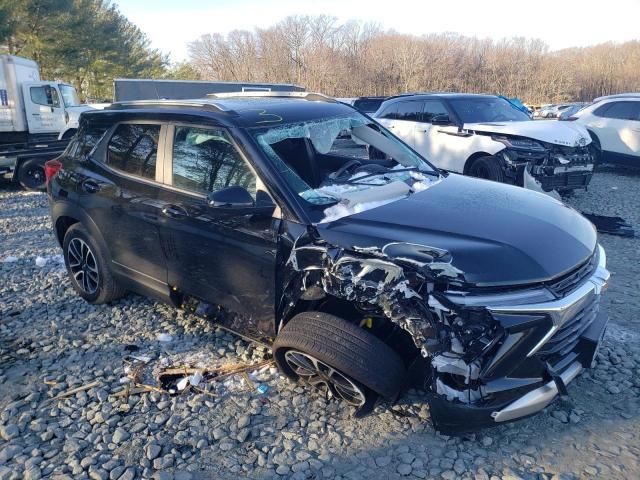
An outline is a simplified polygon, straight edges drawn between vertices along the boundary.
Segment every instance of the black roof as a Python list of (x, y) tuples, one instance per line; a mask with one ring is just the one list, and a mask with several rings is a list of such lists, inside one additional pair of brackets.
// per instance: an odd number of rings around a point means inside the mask
[(305, 121), (321, 117), (337, 116), (354, 112), (353, 107), (335, 101), (334, 99), (317, 94), (302, 92), (294, 94), (270, 92), (269, 94), (246, 94), (213, 95), (208, 98), (181, 100), (152, 100), (115, 103), (101, 111), (86, 112), (91, 117), (120, 115), (125, 112), (149, 117), (155, 115), (176, 115), (206, 118), (226, 126), (235, 126), (244, 128), (273, 126), (278, 124)]

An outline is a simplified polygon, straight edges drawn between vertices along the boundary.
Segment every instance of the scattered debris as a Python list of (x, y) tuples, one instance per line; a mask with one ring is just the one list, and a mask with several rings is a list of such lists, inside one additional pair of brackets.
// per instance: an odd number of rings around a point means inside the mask
[(620, 217), (591, 214), (585, 213), (581, 214), (594, 224), (598, 232), (621, 236), (624, 237), (634, 237), (635, 233), (633, 227), (627, 221)]
[(19, 261), (19, 257), (18, 257), (10, 255), (8, 256), (7, 256), (2, 259), (2, 263), (14, 263), (18, 261)]
[(58, 254), (59, 255), (38, 256), (36, 257), (35, 262), (36, 266), (40, 267), (44, 267), (45, 266), (50, 262), (60, 264), (64, 264), (64, 260), (63, 256)]
[(53, 401), (65, 398), (76, 394), (83, 391), (89, 390), (100, 385), (101, 383), (98, 379), (88, 384), (68, 390), (56, 396), (51, 398), (50, 401)]
[(166, 333), (160, 333), (162, 334), (158, 334), (157, 339), (160, 342), (170, 342), (174, 339), (173, 338), (170, 334)]

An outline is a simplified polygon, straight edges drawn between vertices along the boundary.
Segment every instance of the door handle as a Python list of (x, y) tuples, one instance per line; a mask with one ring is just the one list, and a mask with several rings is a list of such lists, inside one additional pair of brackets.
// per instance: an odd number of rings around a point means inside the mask
[(86, 180), (82, 183), (82, 187), (85, 192), (92, 194), (97, 193), (103, 187), (99, 183), (93, 180)]
[(166, 216), (175, 219), (181, 219), (187, 217), (188, 215), (185, 209), (182, 207), (174, 205), (167, 205), (162, 208), (162, 214)]

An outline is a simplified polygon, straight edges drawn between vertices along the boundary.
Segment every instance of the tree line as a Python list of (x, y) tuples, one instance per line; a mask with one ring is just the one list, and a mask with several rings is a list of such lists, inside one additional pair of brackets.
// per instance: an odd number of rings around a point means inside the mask
[(225, 36), (218, 33), (204, 35), (189, 44), (189, 64), (202, 79), (233, 81), (277, 82), (300, 84), (311, 90), (341, 97), (368, 95), (386, 95), (416, 91), (450, 91), (500, 94), (534, 103), (570, 101), (589, 101), (598, 96), (629, 91), (640, 91), (640, 42), (607, 43), (589, 47), (552, 51), (542, 40), (521, 38), (495, 40), (470, 37), (454, 33), (431, 34), (416, 36), (383, 29), (377, 24), (348, 21), (340, 24), (334, 16), (290, 16), (269, 28), (251, 31), (237, 30)]
[[(33, 59), (39, 64), (42, 79), (63, 80), (71, 83), (76, 87), (82, 99), (108, 100), (112, 97), (113, 79), (119, 77), (144, 78), (163, 78), (184, 75), (184, 69), (171, 68), (168, 57), (156, 49), (151, 48), (149, 40), (141, 30), (120, 13), (116, 6), (105, 0), (0, 0), (0, 53), (7, 53)], [(187, 76), (196, 75), (188, 70)]]
[(270, 28), (207, 34), (188, 44), (188, 61), (172, 65), (166, 55), (150, 46), (149, 38), (108, 0), (0, 0), (0, 53), (11, 53), (36, 60), (40, 65), (42, 78), (64, 80), (75, 85), (83, 99), (110, 100), (114, 78), (173, 78), (230, 81), (296, 83), (314, 91), (340, 97), (393, 94), (415, 91), (451, 91), (501, 94), (533, 103), (590, 100), (597, 96), (628, 91), (640, 91), (640, 41), (602, 44), (590, 47), (552, 51), (542, 40), (521, 38), (495, 40), (445, 33), (415, 36), (382, 29), (378, 24), (355, 21), (340, 22), (333, 16), (288, 16)]

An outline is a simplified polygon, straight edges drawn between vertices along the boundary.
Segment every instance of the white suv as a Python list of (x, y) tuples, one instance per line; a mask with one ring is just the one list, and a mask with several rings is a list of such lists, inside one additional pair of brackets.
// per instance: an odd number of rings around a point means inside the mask
[(567, 119), (587, 128), (595, 144), (601, 152), (603, 161), (640, 167), (640, 94), (625, 94), (599, 98), (591, 105), (574, 114)]
[[(443, 93), (402, 95), (386, 100), (374, 115), (378, 121), (438, 167), (446, 170), (501, 182), (510, 183), (545, 192), (585, 188), (591, 180), (596, 153), (587, 130), (579, 124), (564, 122), (535, 122), (505, 99), (490, 95), (484, 95)], [(375, 158), (377, 151), (371, 150), (370, 155)]]

